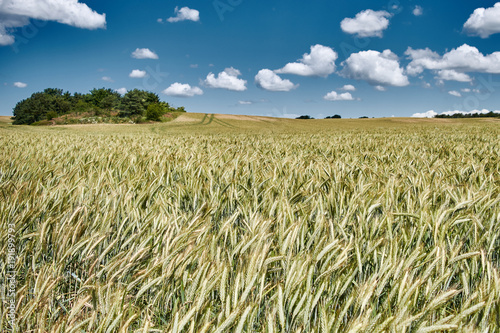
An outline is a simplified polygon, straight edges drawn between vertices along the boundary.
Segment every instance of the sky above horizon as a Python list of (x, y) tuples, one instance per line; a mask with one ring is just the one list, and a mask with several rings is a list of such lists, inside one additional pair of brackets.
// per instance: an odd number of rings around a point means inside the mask
[(344, 118), (426, 115), (453, 111), (500, 110), (500, 1), (358, 0), (345, 2), (284, 0), (272, 1), (217, 0), (203, 1), (140, 1), (124, 0), (119, 3), (105, 0), (0, 0), (0, 115), (11, 115), (16, 103), (45, 88), (60, 88), (66, 91), (86, 93), (93, 88), (110, 88), (123, 93), (134, 88), (152, 91), (174, 106), (185, 106), (188, 112), (237, 114), (288, 117), (308, 115), (318, 118), (339, 114)]

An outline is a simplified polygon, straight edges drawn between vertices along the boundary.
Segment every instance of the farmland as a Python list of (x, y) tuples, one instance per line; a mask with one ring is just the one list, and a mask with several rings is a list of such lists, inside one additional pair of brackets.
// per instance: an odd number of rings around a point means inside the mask
[(146, 125), (78, 125), (39, 127), (9, 125), (7, 117), (0, 119), (0, 217), (2, 262), (6, 264), (9, 245), (14, 238), (16, 260), (11, 270), (3, 263), (0, 278), (3, 289), (1, 326), (5, 330), (9, 328), (8, 277), (15, 273), (15, 323), (21, 332), (445, 332), (500, 332), (500, 120), (490, 119), (362, 119), (294, 120), (249, 116), (186, 114), (169, 123)]

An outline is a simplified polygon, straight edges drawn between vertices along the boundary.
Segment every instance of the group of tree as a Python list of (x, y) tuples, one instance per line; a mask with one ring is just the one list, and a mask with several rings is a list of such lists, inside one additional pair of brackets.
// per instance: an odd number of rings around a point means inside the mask
[(484, 113), (457, 113), (448, 115), (446, 114), (440, 114), (435, 116), (435, 118), (485, 118), (489, 117), (500, 118), (500, 113), (499, 113), (491, 111), (490, 112)]
[[(307, 115), (303, 115), (295, 118), (296, 119), (307, 120), (311, 119), (315, 119), (314, 117)], [(324, 119), (340, 119), (341, 117), (340, 115), (336, 114), (332, 116), (328, 116)]]
[(172, 112), (185, 112), (184, 107), (174, 108), (165, 102), (161, 102), (158, 95), (154, 93), (142, 90), (136, 89), (129, 91), (123, 96), (111, 89), (102, 88), (98, 89), (93, 89), (87, 94), (65, 92), (61, 89), (48, 88), (41, 92), (34, 93), (28, 98), (18, 102), (13, 111), (13, 124), (32, 124), (44, 120), (50, 120), (68, 114), (101, 116), (102, 115), (113, 115), (119, 117), (128, 117), (132, 119), (144, 118), (151, 121), (160, 121), (164, 114)]

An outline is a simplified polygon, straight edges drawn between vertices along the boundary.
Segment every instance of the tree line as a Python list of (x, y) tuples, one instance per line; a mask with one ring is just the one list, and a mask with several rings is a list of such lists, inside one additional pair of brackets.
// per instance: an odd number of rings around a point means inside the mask
[(141, 120), (160, 121), (163, 115), (170, 112), (185, 112), (184, 107), (175, 108), (170, 106), (168, 103), (160, 101), (159, 96), (154, 93), (142, 90), (136, 89), (129, 91), (123, 96), (114, 90), (105, 88), (93, 89), (87, 94), (64, 92), (63, 89), (52, 88), (48, 88), (41, 92), (33, 93), (30, 97), (17, 103), (13, 111), (13, 124), (19, 125), (24, 124), (31, 124), (45, 120), (51, 120), (58, 117), (69, 114), (74, 114), (78, 116), (88, 115), (99, 116), (103, 115), (120, 117), (124, 118), (127, 117), (133, 120)]

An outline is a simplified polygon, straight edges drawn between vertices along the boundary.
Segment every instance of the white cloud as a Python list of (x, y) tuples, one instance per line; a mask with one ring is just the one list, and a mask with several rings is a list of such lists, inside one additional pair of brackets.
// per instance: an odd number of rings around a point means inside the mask
[(163, 19), (162, 18), (158, 18), (157, 21), (159, 23), (163, 23)]
[(143, 70), (134, 69), (136, 70), (132, 70), (132, 71), (129, 75), (129, 77), (134, 78), (142, 78), (146, 77), (147, 74), (146, 71), (141, 71)]
[(355, 100), (349, 92), (339, 94), (335, 91), (331, 91), (322, 98), (328, 101), (350, 101)]
[(251, 105), (254, 103), (250, 101), (239, 101), (238, 104), (241, 105)]
[(418, 16), (424, 15), (423, 14), (423, 8), (421, 6), (417, 5), (413, 10), (413, 15)]
[(127, 93), (127, 89), (124, 87), (120, 88), (115, 90), (115, 91), (122, 95), (125, 95)]
[(456, 97), (462, 97), (462, 94), (461, 96), (460, 92), (453, 90), (451, 91), (449, 91), (448, 94), (449, 94)]
[(471, 89), (467, 88), (461, 89), (461, 91), (465, 93), (470, 93), (471, 91)]
[(176, 16), (168, 18), (167, 21), (171, 23), (183, 21), (187, 20), (196, 22), (200, 19), (198, 10), (187, 8), (189, 7), (184, 7), (180, 8), (180, 9), (176, 6), (175, 11)]
[(334, 72), (336, 67), (335, 62), (339, 56), (332, 48), (317, 44), (318, 45), (311, 46), (311, 50), (309, 54), (304, 54), (302, 58), (297, 61), (299, 62), (289, 63), (281, 69), (274, 71), (279, 74), (292, 74), (304, 76), (315, 76), (326, 77)]
[(255, 77), (255, 81), (258, 86), (263, 89), (270, 91), (289, 91), (298, 87), (298, 85), (293, 84), (289, 79), (283, 79), (276, 74), (272, 71), (268, 69), (261, 69)]
[(442, 80), (454, 81), (463, 82), (471, 82), (472, 78), (468, 75), (467, 74), (458, 72), (454, 70), (441, 70), (436, 74), (438, 74), (437, 79)]
[(240, 71), (231, 67), (232, 68), (227, 68), (222, 72), (220, 72), (216, 78), (213, 73), (209, 73), (206, 78), (204, 82), (208, 87), (213, 88), (219, 88), (226, 89), (234, 91), (244, 91), (247, 89), (246, 85), (247, 81), (242, 79), (237, 78), (241, 75)]
[(152, 51), (148, 48), (137, 48), (132, 54), (131, 56), (136, 59), (159, 59), (158, 55), (154, 52)]
[(341, 90), (348, 91), (356, 91), (356, 90), (355, 86), (351, 85), (344, 85), (341, 89)]
[(190, 67), (191, 68), (195, 69), (199, 67), (198, 64), (191, 64)]
[(343, 63), (344, 67), (342, 74), (350, 78), (360, 80), (364, 80), (373, 85), (386, 86), (396, 86), (400, 87), (409, 85), (409, 81), (403, 70), (400, 66), (398, 58), (391, 50), (385, 50), (381, 53), (373, 50), (369, 50), (351, 54)]
[(13, 85), (18, 88), (23, 88), (27, 87), (27, 84), (23, 82), (14, 82), (14, 84)]
[(500, 114), (500, 110), (492, 111), (485, 109), (481, 110), (463, 111), (456, 110), (452, 111), (446, 111), (441, 113), (441, 115), (446, 115), (451, 116), (457, 114), (469, 115), (480, 114), (486, 114), (490, 112)]
[(104, 76), (100, 79), (107, 82), (113, 82), (115, 81), (111, 79), (113, 78), (106, 76)]
[(424, 113), (416, 113), (411, 116), (411, 117), (418, 118), (434, 118), (437, 114), (434, 110), (430, 110)]
[(203, 95), (203, 90), (198, 87), (192, 87), (188, 84), (186, 84), (176, 83), (178, 82), (174, 83), (169, 87), (163, 91), (163, 93), (169, 96), (180, 97), (192, 97), (196, 95)]
[(477, 8), (469, 18), (464, 25), (464, 30), (470, 35), (479, 36), (482, 38), (487, 38), (491, 35), (496, 33), (500, 33), (500, 2), (497, 2), (494, 7), (486, 8)]
[(411, 61), (408, 65), (406, 70), (409, 75), (416, 75), (422, 73), (425, 69), (432, 70), (453, 70), (459, 73), (474, 72), (478, 72), (496, 74), (500, 74), (500, 52), (495, 52), (485, 56), (475, 47), (465, 44), (446, 53), (442, 56), (428, 48), (415, 50), (409, 47), (405, 53)]
[[(500, 114), (500, 110), (491, 111), (486, 109), (482, 109), (484, 110), (461, 111), (457, 110), (451, 111), (447, 111), (440, 113), (439, 115), (443, 115), (452, 116), (456, 114), (470, 115), (479, 114), (486, 114), (490, 112), (497, 113), (495, 114)], [(412, 115), (412, 117), (423, 118), (433, 118), (439, 114), (438, 113), (434, 111), (435, 110), (431, 110), (424, 113), (416, 113)]]
[(85, 3), (80, 3), (76, 0), (3, 0), (0, 9), (0, 45), (9, 45), (14, 43), (15, 39), (11, 33), (13, 28), (18, 28), (28, 25), (30, 19), (34, 19), (48, 21), (54, 21), (79, 28), (90, 29), (106, 28), (106, 14), (99, 14), (91, 9)]
[(385, 11), (375, 11), (368, 9), (361, 12), (357, 14), (355, 18), (345, 18), (341, 23), (341, 29), (346, 33), (351, 34), (355, 34), (360, 37), (383, 37), (383, 31), (387, 29), (389, 25), (389, 20), (387, 19), (393, 16), (390, 13)]
[(383, 86), (379, 85), (378, 85), (374, 87), (377, 91), (379, 91), (383, 92), (387, 90), (387, 88)]

